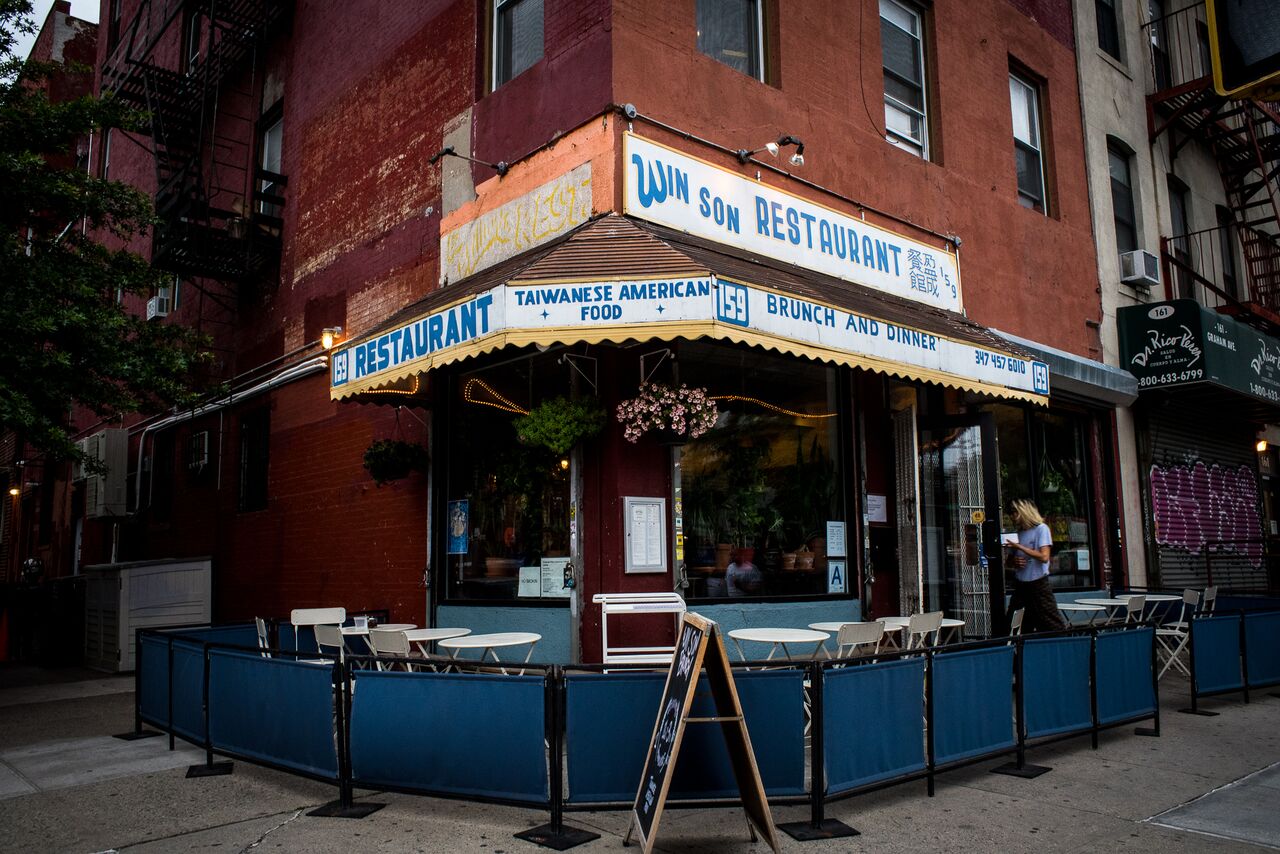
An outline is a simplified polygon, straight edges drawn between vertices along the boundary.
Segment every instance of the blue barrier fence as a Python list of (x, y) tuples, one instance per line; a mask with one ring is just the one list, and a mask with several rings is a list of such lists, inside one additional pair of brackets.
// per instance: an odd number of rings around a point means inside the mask
[(1280, 685), (1280, 611), (1243, 610), (1233, 613), (1218, 613), (1213, 616), (1196, 617), (1190, 621), (1188, 642), (1192, 695), (1191, 713), (1210, 714), (1199, 709), (1199, 699), (1240, 691), (1245, 702), (1249, 702), (1249, 689)]
[[(458, 672), (374, 670), (372, 657), (350, 656), (341, 662), (291, 650), (259, 650), (252, 625), (139, 633), (137, 728), (144, 721), (206, 748), (209, 766), (215, 752), (338, 784), (339, 803), (350, 806), (354, 786), (547, 808), (557, 829), (566, 810), (630, 805), (652, 735), (654, 713), (666, 679), (662, 672), (604, 672), (601, 666), (526, 665), (522, 675), (489, 673), (479, 664), (457, 662)], [(932, 778), (941, 770), (1017, 751), (1019, 769), (1026, 744), (1091, 732), (1117, 724), (1154, 716), (1158, 733), (1153, 628), (1083, 630), (839, 660), (734, 664), (735, 682), (766, 792), (772, 804), (809, 804), (818, 825), (826, 801), (913, 779)], [(719, 726), (687, 727), (669, 801), (701, 804), (737, 802), (738, 792)], [(1248, 645), (1266, 644), (1280, 625), (1280, 613), (1232, 623)], [(1275, 679), (1276, 659), (1259, 653), (1258, 679)], [(709, 696), (695, 696), (693, 717), (714, 716)], [(1200, 654), (1207, 656), (1215, 637), (1202, 632)]]

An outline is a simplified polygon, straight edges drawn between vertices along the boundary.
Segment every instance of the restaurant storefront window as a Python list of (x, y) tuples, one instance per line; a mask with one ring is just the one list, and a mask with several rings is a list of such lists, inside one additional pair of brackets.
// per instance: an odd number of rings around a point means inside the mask
[[(852, 563), (841, 548), (833, 555), (826, 540), (830, 525), (843, 525), (845, 517), (836, 368), (750, 349), (688, 343), (680, 349), (680, 381), (692, 387), (705, 387), (721, 411), (714, 429), (674, 450), (673, 487), (679, 510), (676, 533), (683, 536), (683, 560), (689, 576), (689, 599), (836, 594), (853, 592), (847, 573)], [(831, 582), (832, 561), (843, 571)]]
[[(540, 447), (524, 446), (517, 441), (514, 420), (545, 399), (568, 394), (568, 377), (553, 355), (539, 355), (455, 375), (450, 381), (450, 416), (444, 463), (446, 596), (450, 599), (521, 599), (521, 576), (525, 578), (524, 596), (539, 597), (544, 569), (557, 571), (569, 555), (570, 460)], [(528, 589), (534, 577), (540, 579), (535, 592)]]
[(1052, 533), (1053, 539), (1050, 581), (1055, 588), (1090, 588), (1098, 586), (1097, 551), (1091, 515), (1093, 488), (1090, 475), (1093, 470), (1087, 451), (1088, 420), (1086, 416), (1059, 410), (1029, 411), (1004, 405), (991, 406), (995, 415), (999, 448), (1003, 532), (1012, 533), (1016, 530), (1009, 513), (1012, 500), (1025, 496), (1036, 504)]

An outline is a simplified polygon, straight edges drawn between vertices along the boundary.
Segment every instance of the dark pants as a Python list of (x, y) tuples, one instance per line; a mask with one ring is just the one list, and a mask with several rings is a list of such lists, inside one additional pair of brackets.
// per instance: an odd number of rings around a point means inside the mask
[(1048, 576), (1035, 581), (1025, 582), (1014, 579), (1009, 608), (1010, 615), (1018, 608), (1024, 608), (1023, 632), (1067, 630), (1068, 626), (1057, 607)]

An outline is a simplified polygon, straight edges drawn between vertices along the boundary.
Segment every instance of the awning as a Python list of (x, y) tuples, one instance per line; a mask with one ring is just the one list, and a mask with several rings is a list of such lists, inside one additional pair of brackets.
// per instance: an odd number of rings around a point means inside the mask
[(592, 220), (560, 239), (434, 293), (402, 311), (371, 332), (333, 351), (330, 395), (338, 400), (470, 357), (512, 346), (709, 338), (749, 344), (805, 358), (846, 365), (999, 397), (1047, 403), (1050, 370), (1023, 350), (964, 317), (820, 274), (742, 253), (654, 225), (611, 214)]
[(995, 333), (1018, 346), (1049, 366), (1051, 382), (1056, 393), (1062, 392), (1090, 400), (1102, 402), (1117, 406), (1128, 406), (1138, 399), (1138, 381), (1130, 372), (998, 330), (992, 329)]

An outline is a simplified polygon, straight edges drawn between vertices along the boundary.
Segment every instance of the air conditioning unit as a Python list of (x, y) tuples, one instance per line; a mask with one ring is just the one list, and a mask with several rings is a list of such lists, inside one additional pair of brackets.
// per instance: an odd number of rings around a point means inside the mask
[(187, 466), (189, 470), (201, 471), (209, 462), (209, 431), (201, 431), (190, 434), (188, 441), (188, 451)]
[(1149, 289), (1160, 285), (1160, 276), (1158, 260), (1154, 254), (1143, 250), (1135, 250), (1120, 254), (1121, 281), (1140, 287)]
[(104, 474), (84, 474), (86, 507), (85, 514), (88, 519), (109, 516), (123, 516), (126, 512), (128, 441), (126, 428), (113, 428), (101, 431), (85, 440), (86, 453), (104, 468)]
[(159, 287), (156, 295), (152, 297), (147, 301), (146, 312), (146, 319), (150, 320), (156, 317), (167, 317), (171, 309), (171, 290), (169, 286)]

